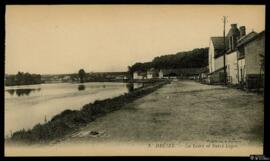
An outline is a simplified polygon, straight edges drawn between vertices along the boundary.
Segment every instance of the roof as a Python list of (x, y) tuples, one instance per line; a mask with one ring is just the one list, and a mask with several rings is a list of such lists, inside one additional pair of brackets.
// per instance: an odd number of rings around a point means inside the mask
[(251, 36), (244, 41), (240, 44), (239, 43), (237, 47), (241, 46), (250, 42), (262, 36), (265, 36), (265, 30), (257, 34), (256, 32), (256, 34)]
[(265, 30), (259, 33), (250, 40), (250, 41), (259, 37), (264, 36), (265, 36)]
[(255, 32), (253, 31), (248, 34), (239, 39), (237, 43), (238, 43), (237, 46), (237, 47), (241, 46), (245, 44), (251, 40), (257, 35), (259, 35)]
[(222, 37), (211, 37), (211, 41), (213, 42), (214, 49), (219, 49), (217, 50), (224, 49), (224, 38)]

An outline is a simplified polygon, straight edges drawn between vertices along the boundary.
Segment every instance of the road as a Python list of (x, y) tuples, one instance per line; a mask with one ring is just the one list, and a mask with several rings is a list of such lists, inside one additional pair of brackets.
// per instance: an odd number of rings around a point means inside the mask
[(235, 89), (218, 86), (205, 85), (191, 81), (175, 81), (160, 89), (124, 107), (120, 110), (116, 111), (98, 119), (74, 134), (65, 138), (63, 142), (74, 142), (78, 143), (93, 142), (97, 143), (108, 142), (141, 143), (153, 143), (158, 142), (175, 143), (198, 142), (210, 142), (229, 141), (244, 145), (261, 145), (263, 138), (263, 97), (253, 93), (249, 93)]

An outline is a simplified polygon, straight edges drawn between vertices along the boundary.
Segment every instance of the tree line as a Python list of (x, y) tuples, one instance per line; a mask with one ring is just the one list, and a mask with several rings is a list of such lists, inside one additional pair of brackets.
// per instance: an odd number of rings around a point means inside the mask
[(25, 85), (38, 84), (42, 83), (41, 76), (40, 74), (31, 74), (27, 72), (26, 73), (22, 72), (19, 72), (15, 75), (10, 75), (6, 76), (5, 85), (9, 86), (18, 85)]
[(189, 68), (199, 68), (206, 67), (208, 64), (208, 48), (197, 48), (195, 49), (190, 51), (178, 52), (176, 54), (172, 54), (155, 57), (151, 62), (137, 63), (133, 65), (128, 67), (129, 68), (129, 72), (140, 71), (146, 71), (151, 68), (160, 69), (170, 69)]

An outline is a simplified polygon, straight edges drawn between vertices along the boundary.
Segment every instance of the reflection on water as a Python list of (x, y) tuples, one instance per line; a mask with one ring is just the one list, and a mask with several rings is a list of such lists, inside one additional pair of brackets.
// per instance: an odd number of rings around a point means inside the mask
[(132, 83), (127, 83), (126, 86), (128, 90), (128, 92), (130, 92), (134, 91), (134, 84)]
[(79, 91), (84, 90), (85, 90), (85, 85), (78, 85), (78, 89)]
[(9, 94), (13, 96), (15, 91), (16, 90), (12, 89), (10, 90), (6, 90)]
[(144, 83), (127, 83), (126, 86), (128, 90), (128, 92), (131, 92), (137, 89), (144, 87)]
[(67, 109), (74, 110), (80, 110), (83, 105), (93, 102), (96, 100), (103, 100), (108, 98), (112, 98), (123, 94), (128, 92), (126, 85), (126, 83), (106, 82), (91, 82), (87, 83), (80, 84), (66, 83), (43, 84), (35, 85), (7, 86), (5, 88), (5, 135), (10, 135), (10, 131), (16, 131), (22, 129), (27, 129), (31, 128), (38, 123), (44, 123), (44, 116), (49, 121), (52, 117), (58, 114)]
[(143, 83), (137, 83), (131, 84), (111, 82), (88, 82), (90, 83), (79, 84), (63, 83), (47, 84), (31, 85), (19, 86), (5, 87), (5, 135), (10, 135), (10, 131), (16, 131), (22, 129), (27, 129), (31, 128), (38, 123), (42, 123), (46, 122), (56, 115), (67, 109), (74, 110), (80, 110), (83, 105), (93, 102), (96, 100), (103, 100), (108, 98), (112, 98), (137, 89), (143, 87)]
[(25, 88), (27, 89), (10, 89), (6, 90), (9, 94), (13, 96), (15, 92), (17, 96), (24, 96), (24, 95), (28, 96), (31, 92), (35, 91), (39, 91), (42, 89), (40, 88), (35, 89), (29, 88)]

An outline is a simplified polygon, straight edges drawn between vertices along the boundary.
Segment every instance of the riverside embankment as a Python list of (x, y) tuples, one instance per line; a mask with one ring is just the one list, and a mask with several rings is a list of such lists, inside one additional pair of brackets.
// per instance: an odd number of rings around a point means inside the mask
[[(178, 155), (185, 155), (187, 151), (199, 155), (231, 155), (236, 153), (247, 156), (254, 152), (258, 154), (262, 153), (263, 146), (263, 131), (264, 111), (263, 96), (217, 85), (206, 85), (193, 81), (174, 81), (153, 92), (124, 106), (119, 110), (113, 112), (104, 117), (100, 118), (68, 136), (53, 145), (53, 148), (58, 149), (65, 147), (77, 148), (81, 146), (91, 148), (86, 150), (84, 155), (95, 155), (94, 150), (99, 147), (103, 155), (124, 155), (128, 151), (130, 155), (141, 155), (152, 150), (159, 155), (167, 155), (172, 152)], [(132, 146), (139, 146), (140, 152), (134, 152), (128, 148)], [(118, 146), (127, 148), (129, 150), (118, 150)], [(112, 146), (110, 152), (103, 149)], [(73, 155), (80, 155), (74, 151)], [(204, 147), (209, 144), (211, 147)]]
[(136, 89), (128, 93), (126, 93), (117, 97), (103, 100), (98, 100), (93, 103), (86, 104), (79, 110), (66, 110), (59, 114), (55, 116), (49, 121), (43, 124), (38, 124), (29, 130), (21, 130), (16, 132), (8, 139), (6, 139), (6, 143), (22, 142), (25, 143), (46, 143), (55, 139), (58, 139), (70, 133), (75, 131), (79, 128), (86, 125), (90, 122), (94, 121), (98, 117), (103, 116), (103, 115), (112, 111), (120, 109), (123, 105), (127, 104), (152, 92), (166, 84), (170, 82), (167, 81), (161, 81), (147, 84), (142, 88)]

